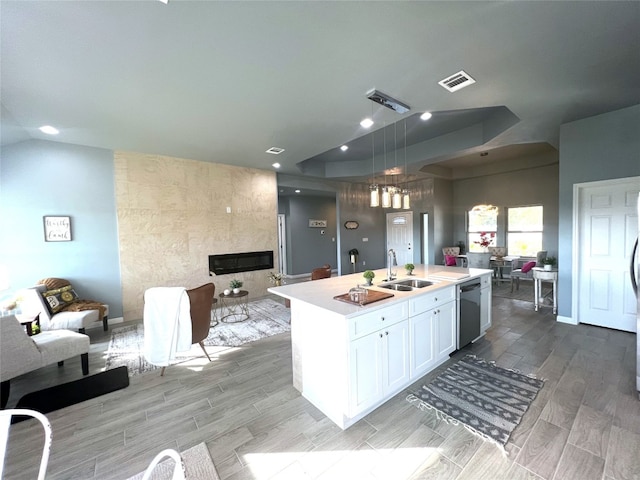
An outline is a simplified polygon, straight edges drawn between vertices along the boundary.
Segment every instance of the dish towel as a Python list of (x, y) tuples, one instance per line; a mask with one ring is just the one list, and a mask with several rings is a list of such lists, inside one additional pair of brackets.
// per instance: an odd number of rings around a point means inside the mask
[(146, 290), (144, 296), (144, 310), (143, 314), (144, 330), (144, 356), (149, 363), (159, 366), (168, 366), (175, 357), (176, 352), (188, 351), (191, 347), (192, 334), (189, 298), (184, 287), (155, 287)]

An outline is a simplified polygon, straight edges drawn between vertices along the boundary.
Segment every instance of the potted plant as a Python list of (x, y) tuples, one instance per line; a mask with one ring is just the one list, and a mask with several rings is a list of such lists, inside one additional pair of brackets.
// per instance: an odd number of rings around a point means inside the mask
[(542, 262), (544, 266), (544, 270), (551, 271), (555, 265), (556, 265), (557, 261), (555, 257), (545, 257)]
[(243, 286), (243, 282), (237, 279), (232, 279), (229, 285), (232, 290), (234, 294), (238, 294), (240, 292), (240, 288)]
[(406, 270), (408, 275), (412, 275), (413, 270), (415, 269), (415, 265), (411, 263), (408, 263), (404, 265), (405, 270)]
[(370, 286), (372, 285), (372, 280), (375, 276), (375, 273), (371, 270), (366, 270), (363, 274), (363, 276), (366, 280), (367, 281), (367, 285)]

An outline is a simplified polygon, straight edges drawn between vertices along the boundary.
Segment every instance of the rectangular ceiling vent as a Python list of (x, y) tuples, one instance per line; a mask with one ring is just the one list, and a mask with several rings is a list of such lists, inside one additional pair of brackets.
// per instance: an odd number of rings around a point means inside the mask
[(409, 106), (375, 89), (367, 92), (367, 98), (377, 103), (395, 111), (400, 114), (406, 113), (410, 110)]
[(276, 147), (272, 147), (267, 150), (266, 149), (266, 153), (277, 155), (282, 153), (285, 150), (282, 148)]
[(473, 78), (464, 71), (460, 71), (453, 75), (438, 82), (441, 86), (450, 92), (454, 92), (470, 85), (477, 82)]

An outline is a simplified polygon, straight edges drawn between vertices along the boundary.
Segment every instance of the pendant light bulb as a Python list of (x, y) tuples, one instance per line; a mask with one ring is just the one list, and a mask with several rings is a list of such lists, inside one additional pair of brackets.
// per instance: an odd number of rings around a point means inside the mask
[(370, 207), (378, 207), (380, 204), (380, 199), (379, 194), (378, 185), (374, 184), (370, 186)]
[(402, 208), (402, 198), (401, 193), (399, 188), (395, 188), (393, 189), (392, 202), (392, 206), (394, 209), (398, 209)]
[(390, 208), (391, 206), (391, 195), (389, 189), (385, 186), (382, 190), (382, 208)]
[(403, 193), (403, 204), (402, 208), (406, 210), (409, 210), (410, 208), (410, 197), (409, 192), (408, 190), (404, 190)]

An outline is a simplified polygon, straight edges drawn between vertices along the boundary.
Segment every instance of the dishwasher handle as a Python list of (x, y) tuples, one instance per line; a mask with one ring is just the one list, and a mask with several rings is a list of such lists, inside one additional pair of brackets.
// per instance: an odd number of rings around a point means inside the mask
[(480, 283), (473, 283), (475, 284), (465, 285), (460, 288), (460, 293), (462, 293), (471, 291), (482, 288)]

